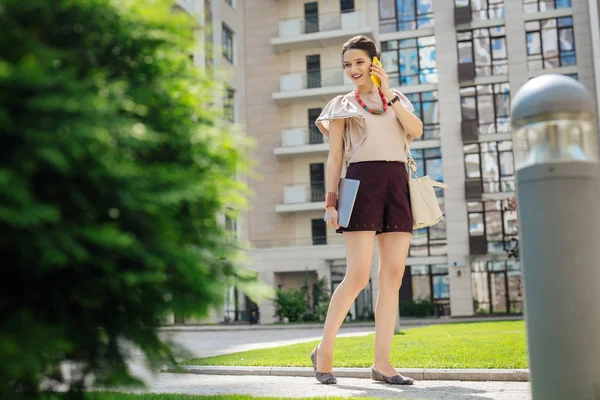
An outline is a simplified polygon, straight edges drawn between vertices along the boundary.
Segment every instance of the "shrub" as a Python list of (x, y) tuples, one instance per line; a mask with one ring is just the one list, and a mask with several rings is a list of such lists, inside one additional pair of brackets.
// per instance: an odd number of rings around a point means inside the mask
[[(0, 306), (0, 398), (35, 397), (42, 377), (57, 376), (57, 364), (69, 360), (79, 365), (82, 378), (93, 373), (99, 384), (135, 383), (124, 362), (130, 344), (141, 349), (153, 368), (175, 360), (170, 347), (157, 335), (157, 328), (173, 310), (182, 315), (205, 315), (209, 306), (221, 303), (225, 286), (235, 281), (246, 293), (255, 275), (243, 273), (237, 268), (239, 252), (216, 220), (217, 213), (245, 206), (246, 189), (230, 176), (245, 169), (246, 144), (215, 124), (215, 110), (210, 107), (213, 84), (190, 63), (193, 27), (188, 17), (171, 13), (172, 2), (159, 0), (5, 0), (0, 7), (0, 112), (0, 242), (3, 260)], [(72, 383), (74, 396), (81, 388), (81, 379)]]

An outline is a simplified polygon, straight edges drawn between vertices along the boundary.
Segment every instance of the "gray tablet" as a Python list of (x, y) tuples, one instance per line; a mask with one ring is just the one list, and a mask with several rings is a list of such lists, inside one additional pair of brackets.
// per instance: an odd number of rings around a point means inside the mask
[[(340, 226), (346, 228), (348, 227), (351, 215), (355, 202), (359, 187), (360, 181), (352, 179), (342, 178), (340, 180), (338, 194), (338, 221)], [(326, 210), (324, 219), (327, 223), (328, 218), (328, 214)]]

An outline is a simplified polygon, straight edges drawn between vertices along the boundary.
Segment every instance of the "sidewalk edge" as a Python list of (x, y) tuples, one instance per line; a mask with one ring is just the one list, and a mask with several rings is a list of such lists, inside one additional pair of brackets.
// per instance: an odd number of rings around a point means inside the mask
[[(529, 381), (529, 369), (437, 369), (406, 368), (397, 370), (399, 373), (417, 380), (453, 380), (476, 381), (501, 381), (524, 382)], [(312, 368), (304, 367), (253, 367), (231, 366), (226, 367), (212, 366), (181, 366), (177, 368), (168, 368), (160, 371), (166, 373), (178, 373), (212, 375), (261, 375), (284, 376), (314, 377), (314, 372)], [(333, 373), (337, 377), (370, 379), (370, 368), (334, 368)]]

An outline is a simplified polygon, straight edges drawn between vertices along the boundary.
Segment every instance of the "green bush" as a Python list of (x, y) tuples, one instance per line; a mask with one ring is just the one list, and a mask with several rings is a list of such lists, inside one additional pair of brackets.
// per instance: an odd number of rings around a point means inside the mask
[(318, 321), (318, 319), (317, 315), (311, 312), (307, 312), (302, 315), (301, 320), (305, 322), (311, 322)]
[[(100, 384), (135, 383), (124, 362), (129, 343), (141, 349), (153, 368), (174, 360), (172, 349), (157, 335), (157, 328), (173, 310), (182, 315), (205, 315), (209, 306), (221, 303), (226, 284), (237, 283), (247, 294), (255, 277), (237, 267), (241, 262), (239, 251), (216, 221), (217, 213), (245, 207), (246, 188), (231, 177), (247, 169), (247, 142), (217, 126), (211, 95), (215, 88), (190, 62), (193, 28), (190, 17), (171, 13), (172, 0), (3, 0), (0, 9), (0, 137), (0, 244), (3, 260), (0, 311), (0, 398), (35, 397), (41, 378), (51, 376), (60, 379), (56, 367), (62, 361), (76, 362), (83, 377), (92, 373)], [(81, 388), (79, 380), (73, 383), (74, 398)]]
[(296, 322), (307, 310), (308, 306), (306, 303), (304, 294), (298, 290), (292, 290), (286, 291), (277, 289), (275, 302), (276, 312), (275, 316), (279, 316), (280, 318), (287, 317), (290, 322)]
[(317, 315), (319, 321), (321, 321), (325, 319), (329, 306), (330, 301), (326, 301), (318, 303), (316, 311), (316, 315)]
[(406, 301), (400, 301), (400, 315), (403, 316), (423, 317), (430, 316), (434, 316), (436, 312), (436, 304), (429, 300), (410, 300)]

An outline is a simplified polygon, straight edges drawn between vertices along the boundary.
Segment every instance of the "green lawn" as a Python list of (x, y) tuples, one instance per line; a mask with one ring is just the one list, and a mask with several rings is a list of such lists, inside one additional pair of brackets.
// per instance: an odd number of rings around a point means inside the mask
[[(392, 347), (391, 357), (393, 365), (398, 368), (528, 368), (525, 327), (523, 321), (504, 321), (499, 322), (453, 323), (408, 329), (395, 336)], [(300, 344), (266, 349), (248, 351), (220, 356), (193, 359), (183, 362), (184, 365), (249, 366), (311, 367), (309, 355), (318, 342)], [(363, 337), (337, 338), (334, 356), (334, 367), (368, 367), (372, 365), (374, 352), (374, 334)]]
[[(85, 394), (85, 400), (267, 400), (284, 399), (286, 398), (264, 397), (254, 397), (246, 395), (223, 395), (211, 396), (193, 395), (171, 394), (131, 394), (111, 392), (90, 392)], [(294, 398), (293, 400), (374, 400), (377, 398), (363, 397), (356, 397), (352, 398), (340, 397), (308, 397), (306, 398)], [(58, 394), (52, 395), (48, 394), (42, 397), (42, 400), (64, 400), (65, 396)]]

